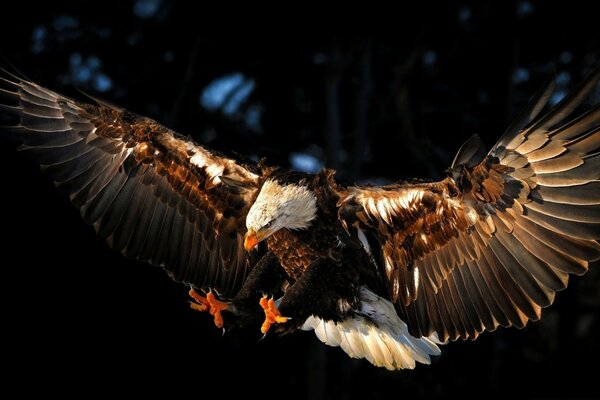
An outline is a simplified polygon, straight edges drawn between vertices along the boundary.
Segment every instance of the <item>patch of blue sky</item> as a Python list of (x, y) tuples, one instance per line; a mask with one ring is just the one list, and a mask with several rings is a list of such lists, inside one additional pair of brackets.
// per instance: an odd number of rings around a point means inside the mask
[(290, 154), (289, 161), (293, 169), (302, 172), (311, 173), (315, 173), (319, 171), (323, 166), (323, 162), (314, 156), (306, 153), (295, 152)]
[(243, 84), (245, 79), (243, 74), (235, 72), (231, 74), (225, 75), (219, 78), (215, 79), (206, 86), (200, 97), (200, 102), (203, 107), (210, 111), (214, 111), (222, 107), (227, 99), (239, 86)]
[(161, 6), (162, 0), (136, 0), (133, 6), (133, 12), (138, 18), (145, 19), (153, 18)]

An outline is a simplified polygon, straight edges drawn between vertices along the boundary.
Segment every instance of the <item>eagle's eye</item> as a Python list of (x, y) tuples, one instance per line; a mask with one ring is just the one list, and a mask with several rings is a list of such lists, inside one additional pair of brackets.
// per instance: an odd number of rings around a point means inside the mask
[(274, 219), (266, 223), (263, 227), (263, 229), (267, 229), (271, 227), (274, 223), (275, 220)]

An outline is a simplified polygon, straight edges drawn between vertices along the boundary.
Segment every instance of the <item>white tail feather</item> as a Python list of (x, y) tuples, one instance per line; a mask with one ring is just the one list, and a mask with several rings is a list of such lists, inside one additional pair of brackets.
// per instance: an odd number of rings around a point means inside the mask
[(440, 355), (438, 344), (442, 344), (435, 334), (428, 337), (416, 338), (410, 335), (406, 324), (398, 316), (392, 304), (387, 300), (378, 296), (364, 286), (360, 288), (360, 307), (352, 317), (337, 323), (312, 316), (307, 319), (302, 327), (303, 330), (314, 330), (316, 335), (323, 343), (335, 347), (339, 346), (349, 355), (354, 358), (365, 358), (374, 365), (386, 367), (388, 370), (411, 369), (415, 367), (416, 361), (425, 364), (430, 364), (430, 355)]

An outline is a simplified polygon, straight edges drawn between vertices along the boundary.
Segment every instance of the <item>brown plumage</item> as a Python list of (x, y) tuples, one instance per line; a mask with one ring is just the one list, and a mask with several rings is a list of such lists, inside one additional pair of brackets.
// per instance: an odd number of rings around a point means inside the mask
[(488, 153), (475, 136), (462, 146), (445, 179), (438, 182), (399, 183), (383, 186), (346, 186), (337, 184), (330, 169), (311, 176), (229, 157), (194, 143), (154, 121), (100, 101), (94, 105), (78, 102), (7, 73), (0, 77), (0, 109), (19, 118), (18, 125), (3, 130), (6, 135), (23, 143), (20, 149), (34, 159), (80, 209), (83, 219), (107, 239), (110, 246), (128, 256), (163, 266), (174, 279), (204, 290), (214, 289), (224, 300), (231, 299), (220, 323), (230, 328), (258, 322), (263, 314), (257, 303), (262, 293), (280, 296), (279, 309), (265, 309), (267, 320), (279, 321), (281, 330), (312, 329), (327, 344), (341, 346), (347, 353), (390, 369), (409, 368), (440, 352), (436, 344), (449, 339), (476, 338), (481, 332), (503, 326), (522, 327), (541, 316), (541, 309), (553, 303), (555, 292), (566, 287), (570, 273), (582, 275), (600, 254), (600, 105), (582, 106), (598, 85), (600, 68), (550, 111), (545, 111), (553, 86), (542, 91)]
[[(244, 218), (260, 185), (260, 165), (247, 166), (189, 141), (154, 121), (104, 103), (96, 105), (80, 103), (15, 77), (5, 77), (0, 93), (8, 104), (1, 105), (5, 111), (18, 114), (21, 119), (18, 125), (3, 131), (24, 143), (19, 149), (41, 165), (43, 171), (50, 175), (58, 187), (67, 193), (87, 223), (92, 224), (101, 236), (106, 237), (110, 246), (128, 256), (165, 267), (176, 280), (196, 285), (214, 287), (227, 296), (237, 290), (255, 260), (244, 252), (241, 236), (245, 231)], [(221, 183), (221, 175), (233, 182), (244, 181), (244, 186)]]
[[(278, 256), (279, 261), (286, 272), (293, 279), (297, 279), (317, 260), (321, 258), (331, 258), (335, 260), (341, 260), (341, 250), (338, 246), (338, 237), (342, 230), (337, 219), (336, 204), (339, 199), (339, 195), (336, 184), (333, 178), (334, 170), (325, 170), (321, 173), (307, 178), (303, 177), (309, 189), (315, 193), (319, 205), (316, 218), (318, 223), (313, 224), (310, 230), (293, 231), (282, 229), (274, 233), (267, 241), (269, 250)], [(283, 178), (288, 179), (286, 173)]]
[[(566, 287), (569, 273), (584, 274), (590, 262), (599, 259), (600, 217), (600, 158), (597, 152), (600, 146), (600, 106), (596, 105), (574, 120), (571, 115), (597, 85), (600, 70), (596, 70), (593, 75), (545, 116), (536, 118), (547, 102), (552, 86), (530, 104), (530, 109), (503, 137), (481, 162), (469, 167), (470, 159), (456, 159), (449, 177), (439, 182), (420, 184), (399, 184), (382, 187), (350, 187), (340, 203), (340, 214), (347, 224), (373, 233), (381, 243), (383, 264), (392, 299), (416, 336), (428, 335), (435, 331), (441, 339), (475, 338), (484, 330), (494, 330), (498, 325), (523, 327), (528, 321), (540, 319), (541, 309), (553, 303), (555, 292)], [(472, 139), (471, 147), (478, 147), (478, 139)], [(459, 155), (471, 151), (463, 146)]]

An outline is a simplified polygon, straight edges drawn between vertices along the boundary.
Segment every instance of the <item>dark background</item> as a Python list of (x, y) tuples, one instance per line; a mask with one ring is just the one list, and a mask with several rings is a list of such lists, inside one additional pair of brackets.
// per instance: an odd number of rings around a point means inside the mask
[[(540, 1), (420, 2), (418, 7), (398, 4), (397, 8), (370, 13), (357, 8), (358, 16), (346, 16), (349, 4), (334, 10), (277, 7), (249, 12), (232, 5), (223, 10), (194, 9), (185, 2), (141, 0), (110, 2), (71, 1), (16, 4), (0, 13), (0, 54), (21, 73), (53, 89), (81, 98), (74, 86), (155, 119), (214, 148), (268, 158), (271, 163), (312, 169), (323, 164), (337, 168), (341, 177), (359, 182), (384, 182), (412, 177), (440, 178), (462, 142), (475, 132), (491, 147), (511, 119), (554, 70), (562, 93), (600, 61), (598, 18), (592, 2), (563, 2), (551, 5)], [(583, 278), (575, 277), (540, 321), (522, 331), (501, 329), (472, 342), (449, 343), (431, 366), (419, 366), (413, 371), (389, 372), (349, 358), (339, 349), (326, 348), (309, 332), (281, 338), (222, 336), (207, 316), (188, 310), (186, 288), (171, 281), (161, 269), (126, 260), (109, 249), (39, 170), (14, 152), (12, 144), (0, 142), (2, 258), (2, 350), (3, 390), (16, 390), (22, 398), (35, 392), (78, 396), (156, 393), (162, 389), (195, 397), (230, 396), (234, 388), (249, 398), (435, 398), (507, 396), (531, 397), (599, 397), (595, 360), (599, 357), (600, 273), (594, 269)], [(202, 94), (212, 102), (202, 104)]]

